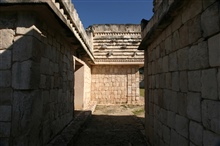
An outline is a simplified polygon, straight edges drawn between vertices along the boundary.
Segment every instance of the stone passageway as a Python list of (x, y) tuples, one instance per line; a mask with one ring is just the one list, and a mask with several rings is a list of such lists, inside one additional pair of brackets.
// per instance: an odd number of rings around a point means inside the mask
[(79, 136), (73, 145), (76, 146), (145, 146), (147, 145), (143, 135), (144, 127), (143, 123), (144, 117), (144, 107), (142, 106), (126, 106), (122, 105), (106, 106), (107, 105), (99, 106), (101, 105), (97, 106), (97, 107), (88, 123), (82, 130), (82, 131), (79, 135)]

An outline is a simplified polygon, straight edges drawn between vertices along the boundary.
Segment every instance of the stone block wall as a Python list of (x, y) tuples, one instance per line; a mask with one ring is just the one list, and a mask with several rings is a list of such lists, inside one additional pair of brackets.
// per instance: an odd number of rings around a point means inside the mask
[[(215, 146), (220, 139), (220, 51), (220, 3), (216, 0), (209, 1), (205, 0), (187, 1), (178, 6), (178, 0), (171, 1), (173, 2), (163, 1), (161, 5), (164, 11), (156, 12), (147, 27), (148, 31), (144, 31), (145, 35), (142, 46), (145, 43), (145, 79), (148, 86), (146, 89), (146, 134), (150, 144), (154, 146)], [(164, 15), (167, 21), (162, 21)], [(157, 36), (154, 34), (160, 32)]]
[(100, 104), (136, 104), (140, 102), (139, 99), (139, 66), (135, 65), (100, 65), (98, 66), (93, 66), (92, 69), (92, 83), (91, 88), (92, 92), (91, 96), (91, 100), (96, 101)]
[(20, 145), (24, 146), (29, 145), (44, 145), (48, 142), (70, 122), (73, 116), (73, 60), (71, 54), (69, 43), (62, 36), (43, 20), (33, 13), (24, 11), (14, 13), (6, 12), (1, 12), (0, 15), (0, 145)]

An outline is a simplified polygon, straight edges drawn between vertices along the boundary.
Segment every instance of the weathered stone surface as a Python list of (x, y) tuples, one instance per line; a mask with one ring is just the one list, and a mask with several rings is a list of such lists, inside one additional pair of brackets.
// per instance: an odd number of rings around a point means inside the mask
[(2, 106), (4, 105), (0, 106), (0, 113), (1, 117), (0, 115), (0, 121), (5, 121), (3, 122), (11, 121), (11, 106)]
[(177, 91), (179, 91), (180, 83), (179, 76), (179, 72), (173, 72), (171, 76), (172, 76), (172, 90)]
[(11, 65), (11, 50), (0, 50), (0, 69), (10, 69)]
[(12, 99), (13, 90), (10, 88), (0, 88), (0, 94), (1, 96), (0, 101), (0, 105), (11, 105)]
[(174, 52), (170, 54), (169, 57), (169, 71), (177, 71), (178, 69), (177, 57), (177, 53), (175, 52)]
[(206, 1), (208, 0), (203, 0), (203, 9), (205, 9), (215, 2), (217, 1), (215, 0), (210, 0)]
[(182, 16), (180, 15), (178, 16), (176, 16), (171, 25), (172, 32), (173, 32), (180, 28), (182, 24)]
[(170, 128), (175, 129), (176, 116), (175, 112), (169, 111), (168, 112), (167, 124)]
[(48, 58), (46, 58), (42, 57), (41, 60), (40, 68), (40, 72), (43, 74), (49, 74), (50, 67), (49, 64), (50, 62)]
[(201, 42), (203, 43), (199, 43), (199, 45), (192, 46), (189, 50), (189, 69), (194, 70), (194, 69), (198, 69), (207, 68), (209, 66), (208, 55), (207, 42)]
[[(24, 61), (30, 59), (34, 60), (35, 61), (40, 62), (41, 50), (42, 49), (44, 48), (41, 42), (34, 37), (28, 36), (18, 36), (13, 40), (15, 41), (13, 47), (13, 61)], [(27, 43), (28, 42), (30, 43)]]
[(218, 99), (218, 95), (217, 82), (217, 70), (215, 69), (209, 69), (207, 70), (203, 70), (202, 73), (202, 79), (201, 77), (202, 87), (201, 89), (202, 93), (202, 97), (208, 99)]
[[(210, 36), (214, 34), (220, 30), (220, 26), (219, 25), (220, 21), (219, 14), (219, 8), (218, 4), (213, 4), (204, 11), (201, 16), (201, 22), (202, 28), (204, 33), (203, 34), (204, 37)], [(216, 3), (218, 3), (217, 1)]]
[(197, 41), (198, 41), (198, 39), (202, 37), (202, 33), (200, 23), (201, 25), (201, 19), (199, 14), (198, 16), (197, 16), (194, 18), (188, 21), (187, 23), (189, 31), (188, 38), (189, 36), (189, 43), (191, 44)]
[(201, 124), (191, 121), (190, 122), (189, 130), (190, 140), (197, 145), (202, 146), (203, 142), (202, 139), (203, 141), (203, 128)]
[(220, 99), (220, 67), (218, 70), (217, 81), (218, 79), (218, 91), (219, 101)]
[(179, 70), (187, 70), (189, 67), (189, 48), (187, 47), (182, 49), (181, 49), (177, 51), (178, 61), (178, 66)]
[(220, 116), (220, 102), (208, 100), (204, 100), (203, 102), (202, 100), (202, 120), (203, 124), (205, 127), (206, 128), (213, 131), (214, 132), (218, 134), (220, 134), (220, 128), (219, 124)]
[(187, 146), (188, 144), (188, 140), (183, 137), (176, 132), (177, 131), (171, 130), (171, 139), (170, 146)]
[(0, 137), (9, 137), (10, 136), (11, 124), (12, 123), (6, 122), (0, 122)]
[(180, 91), (183, 92), (187, 92), (188, 90), (188, 75), (186, 71), (183, 71), (179, 73), (180, 75), (179, 79), (180, 81)]
[[(43, 107), (43, 102), (39, 91), (35, 90), (37, 91), (30, 91), (32, 92), (26, 91), (18, 91), (14, 92), (13, 96), (14, 98), (13, 103), (12, 130), (12, 136), (16, 139), (14, 140), (18, 142), (18, 140), (22, 138), (22, 141), (30, 141), (31, 144), (37, 144), (41, 143), (40, 137), (42, 117)], [(31, 135), (29, 136), (27, 138), (27, 135)]]
[[(12, 46), (13, 41), (15, 33), (12, 29), (1, 29), (0, 32), (0, 50), (3, 49), (10, 49)], [(0, 24), (1, 26), (1, 21)]]
[(166, 50), (166, 54), (169, 54), (172, 50), (172, 42), (171, 38), (173, 37), (170, 36), (166, 38), (165, 43), (165, 48), (164, 49)]
[(168, 145), (170, 142), (170, 129), (167, 127), (163, 125), (162, 129), (163, 133), (163, 139)]
[(187, 115), (189, 118), (199, 122), (201, 122), (201, 97), (200, 93), (198, 93), (188, 92), (187, 97)]
[(186, 138), (188, 138), (189, 133), (188, 132), (189, 124), (189, 120), (186, 118), (182, 116), (176, 115), (176, 119), (175, 128), (178, 133)]
[(190, 19), (195, 17), (197, 15), (202, 11), (202, 1), (200, 0), (198, 1), (191, 1), (185, 8), (183, 13), (182, 14), (182, 23), (184, 23)]
[(189, 71), (188, 74), (188, 86), (189, 84), (188, 89), (191, 91), (201, 91), (201, 71)]
[(185, 23), (184, 26), (183, 24), (179, 30), (180, 38), (180, 46), (181, 48), (186, 47), (189, 43), (189, 37), (185, 37), (188, 36), (189, 32), (187, 23), (186, 25)]
[(6, 70), (4, 71), (0, 71), (0, 78), (1, 82), (0, 83), (0, 87), (5, 87), (3, 88), (11, 86), (11, 71)]
[(209, 55), (209, 60), (210, 66), (220, 66), (220, 56), (219, 58), (220, 54), (220, 48), (219, 50), (220, 46), (220, 33), (214, 36), (209, 39), (208, 39)]
[(220, 136), (210, 131), (206, 130), (204, 130), (203, 133), (203, 138), (204, 136), (203, 141), (203, 145), (206, 146), (212, 146), (219, 145)]
[(179, 115), (184, 116), (186, 116), (187, 110), (187, 95), (184, 93), (178, 93), (177, 98), (177, 110), (179, 114)]
[(13, 64), (12, 71), (12, 86), (16, 89), (35, 89), (39, 87), (40, 77), (40, 69), (39, 64), (32, 62), (34, 61), (29, 60), (27, 61), (23, 61), (25, 62), (19, 63), (17, 62)]
[(169, 68), (169, 58), (170, 57), (167, 56), (163, 57), (163, 64), (162, 69), (163, 67), (163, 72), (168, 72)]

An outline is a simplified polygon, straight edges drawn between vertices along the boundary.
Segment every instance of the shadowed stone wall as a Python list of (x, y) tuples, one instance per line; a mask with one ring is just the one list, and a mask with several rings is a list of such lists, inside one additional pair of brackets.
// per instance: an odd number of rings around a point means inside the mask
[(9, 143), (12, 145), (42, 145), (48, 142), (70, 122), (73, 117), (73, 60), (71, 54), (69, 42), (63, 39), (61, 34), (53, 29), (49, 24), (45, 23), (44, 19), (40, 19), (36, 14), (29, 12), (19, 12), (13, 13), (5, 12), (0, 12), (0, 96), (0, 145), (8, 145)]
[(209, 1), (205, 0), (187, 1), (181, 1), (176, 0), (172, 1), (163, 1), (159, 7), (143, 32), (143, 40), (139, 48), (145, 50), (145, 70), (146, 100), (145, 104), (146, 110), (146, 134), (150, 144), (153, 146), (178, 146), (182, 145), (199, 146), (214, 146), (220, 139), (220, 63), (220, 13), (219, 1), (215, 0)]

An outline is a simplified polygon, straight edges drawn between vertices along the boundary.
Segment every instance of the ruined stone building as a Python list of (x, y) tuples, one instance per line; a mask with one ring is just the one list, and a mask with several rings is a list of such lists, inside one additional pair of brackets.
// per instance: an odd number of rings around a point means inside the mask
[(94, 25), (90, 27), (85, 31), (74, 7), (70, 0), (0, 0), (0, 146), (5, 145), (37, 146), (46, 145), (72, 121), (75, 109), (79, 110), (86, 109), (93, 102), (100, 104), (141, 104), (142, 102), (139, 97), (139, 68), (143, 66), (144, 60), (143, 51), (137, 50), (141, 40), (141, 30), (139, 25)]
[(142, 32), (142, 41), (139, 48), (145, 51), (145, 87), (146, 95), (145, 103), (146, 135), (151, 146), (216, 146), (220, 139), (220, 50), (220, 4), (218, 0), (162, 0), (164, 1), (155, 0), (154, 5), (154, 15)]

